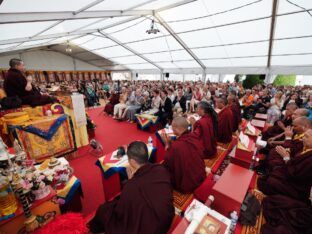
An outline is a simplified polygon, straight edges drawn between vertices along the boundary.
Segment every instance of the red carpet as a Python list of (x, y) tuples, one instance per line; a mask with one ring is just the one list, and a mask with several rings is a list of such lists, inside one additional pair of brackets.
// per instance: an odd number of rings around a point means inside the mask
[[(146, 142), (149, 136), (152, 136), (155, 141), (154, 134), (149, 133), (136, 129), (136, 124), (132, 124), (125, 122), (119, 122), (103, 115), (102, 113), (103, 107), (88, 110), (89, 115), (96, 125), (95, 139), (103, 145), (104, 154), (114, 151), (118, 146), (128, 144), (132, 141), (139, 140)], [(78, 150), (79, 157), (70, 161), (70, 165), (74, 168), (74, 173), (81, 181), (84, 194), (83, 202), (83, 210), (82, 212), (85, 216), (93, 211), (101, 204), (105, 201), (103, 190), (101, 186), (101, 175), (100, 170), (95, 164), (97, 158), (94, 156), (88, 153), (90, 147), (86, 146)]]

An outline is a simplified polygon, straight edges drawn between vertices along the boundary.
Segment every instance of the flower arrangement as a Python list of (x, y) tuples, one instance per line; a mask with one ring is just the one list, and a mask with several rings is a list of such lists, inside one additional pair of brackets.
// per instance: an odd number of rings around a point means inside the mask
[(37, 190), (42, 189), (49, 185), (53, 182), (53, 176), (51, 175), (45, 175), (44, 173), (35, 171), (34, 173), (26, 173), (21, 183), (24, 190)]

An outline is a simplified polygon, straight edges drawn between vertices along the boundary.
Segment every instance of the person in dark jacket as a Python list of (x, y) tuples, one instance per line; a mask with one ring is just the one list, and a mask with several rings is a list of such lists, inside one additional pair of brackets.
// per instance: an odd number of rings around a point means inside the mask
[(181, 108), (183, 113), (187, 112), (186, 111), (186, 99), (183, 93), (183, 91), (181, 87), (179, 88), (178, 89), (178, 93), (173, 102), (174, 110), (178, 110), (176, 109)]
[(166, 90), (164, 90), (160, 92), (161, 99), (159, 111), (155, 115), (159, 116), (161, 124), (164, 126), (170, 121), (172, 120), (173, 115), (172, 106), (172, 102), (170, 98), (169, 99), (168, 94)]

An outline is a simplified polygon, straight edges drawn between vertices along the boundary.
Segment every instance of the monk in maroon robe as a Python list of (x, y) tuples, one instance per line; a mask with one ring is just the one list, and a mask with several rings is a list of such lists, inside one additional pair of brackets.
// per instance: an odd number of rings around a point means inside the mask
[(309, 202), (310, 190), (312, 186), (312, 131), (310, 128), (305, 134), (303, 138), (304, 149), (291, 159), (290, 154), (284, 147), (279, 147), (278, 152), (284, 160), (284, 164), (280, 167), (274, 169), (268, 176), (264, 177), (258, 179), (258, 187), (264, 194), (268, 195), (272, 195), (279, 194), (291, 197), (295, 199), (300, 200), (304, 202)]
[(5, 76), (4, 85), (4, 89), (6, 93), (7, 97), (17, 97), (21, 99), (23, 105), (31, 105), (32, 107), (56, 102), (57, 100), (56, 98), (46, 95), (42, 95), (36, 88), (32, 83), (32, 76), (25, 77), (24, 73), (25, 67), (23, 61), (19, 59), (10, 59), (10, 68)]
[(198, 105), (197, 110), (197, 114), (201, 117), (197, 122), (192, 116), (190, 119), (192, 126), (193, 133), (199, 138), (201, 142), (204, 147), (204, 158), (212, 158), (216, 156), (217, 150), (217, 142), (216, 140), (218, 132), (218, 119), (217, 114), (210, 104), (209, 104), (205, 102), (199, 102)]
[(232, 141), (233, 123), (234, 121), (232, 112), (229, 106), (227, 106), (227, 99), (225, 98), (218, 98), (215, 100), (216, 108), (220, 110), (218, 114), (218, 134), (217, 141), (223, 143), (229, 143)]
[(127, 151), (130, 166), (127, 168), (128, 180), (121, 193), (120, 198), (103, 204), (98, 208), (95, 216), (88, 224), (89, 229), (93, 233), (105, 232), (107, 234), (121, 234), (130, 233), (134, 234), (149, 233), (155, 233), (160, 234), (167, 233), (173, 218), (174, 213), (172, 189), (170, 181), (170, 175), (163, 165), (148, 163), (148, 150), (145, 143), (136, 141), (130, 144)]
[(299, 201), (283, 195), (274, 195), (265, 197), (262, 204), (263, 206), (263, 214), (265, 218), (266, 222), (261, 229), (261, 234), (297, 234), (312, 233), (312, 209), (311, 204)]
[(263, 133), (262, 140), (266, 141), (270, 138), (274, 137), (280, 134), (284, 131), (286, 127), (291, 125), (292, 121), (292, 116), (294, 112), (297, 108), (297, 105), (294, 103), (288, 103), (286, 107), (286, 112), (284, 118), (281, 120), (276, 121), (273, 126), (270, 127)]
[(203, 182), (206, 177), (204, 158), (203, 154), (204, 150), (198, 138), (192, 133), (188, 133), (188, 123), (186, 119), (182, 117), (178, 117), (173, 120), (172, 125), (173, 133), (177, 136), (177, 140), (171, 143), (170, 138), (165, 134), (163, 134), (162, 138), (165, 139), (166, 147), (166, 152), (164, 161), (163, 165), (167, 168), (171, 175), (171, 180), (174, 188), (180, 192), (185, 193), (193, 193), (196, 188)]
[(228, 100), (228, 104), (232, 112), (232, 116), (233, 120), (232, 125), (232, 132), (236, 132), (238, 129), (241, 122), (241, 109), (239, 103), (237, 103), (236, 99), (237, 99), (235, 95), (231, 94), (229, 94), (227, 100)]
[[(292, 128), (288, 127), (286, 129), (284, 133), (285, 137), (286, 138), (284, 142), (281, 146), (287, 150), (291, 153), (290, 154), (291, 157), (298, 154), (298, 153), (302, 151), (303, 147), (303, 144), (302, 139), (304, 135), (305, 131), (311, 129), (312, 125), (312, 124), (311, 120), (307, 117), (300, 117), (296, 119), (294, 119), (292, 124)], [(267, 157), (268, 168), (271, 172), (275, 167), (278, 167), (284, 164), (283, 158), (279, 155), (278, 150), (277, 150), (280, 146), (276, 146), (276, 148), (272, 149)]]
[(104, 112), (109, 115), (112, 115), (113, 114), (114, 106), (119, 103), (119, 99), (120, 95), (115, 93), (115, 92), (112, 88), (111, 93), (111, 95), (109, 99), (109, 102), (105, 105), (104, 110)]

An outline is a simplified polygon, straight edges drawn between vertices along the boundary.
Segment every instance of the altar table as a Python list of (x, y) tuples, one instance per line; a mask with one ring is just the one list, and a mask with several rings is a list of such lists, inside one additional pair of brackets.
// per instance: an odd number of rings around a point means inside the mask
[[(100, 158), (96, 161), (96, 165), (100, 168), (102, 175), (102, 183), (106, 202), (112, 200), (121, 193), (121, 179), (127, 179), (126, 167), (128, 166), (128, 162), (127, 157), (124, 156), (124, 157), (120, 159), (117, 159), (113, 156), (115, 155), (117, 151), (114, 151), (114, 152), (107, 154)], [(149, 160), (152, 161), (154, 160), (156, 149), (155, 147), (148, 147)]]

